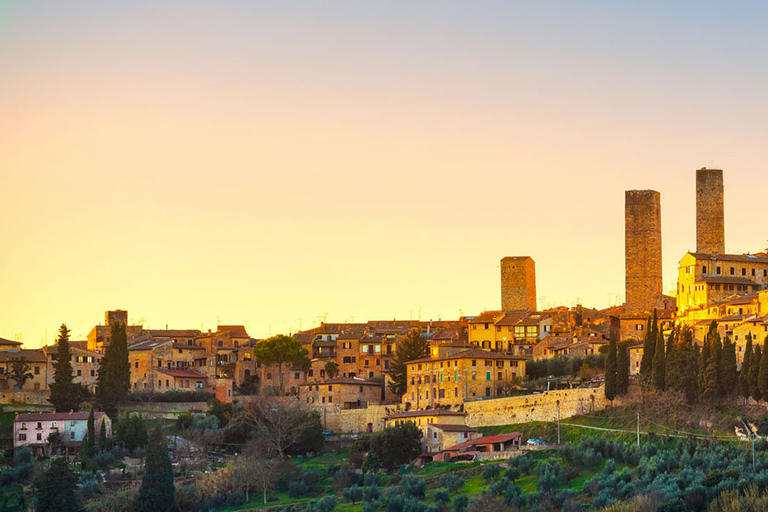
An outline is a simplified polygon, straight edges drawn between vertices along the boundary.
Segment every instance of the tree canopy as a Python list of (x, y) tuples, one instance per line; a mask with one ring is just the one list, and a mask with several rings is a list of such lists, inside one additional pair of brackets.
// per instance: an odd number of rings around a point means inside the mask
[(429, 346), (427, 342), (421, 335), (419, 329), (414, 329), (397, 343), (396, 354), (391, 366), (389, 374), (391, 381), (388, 388), (397, 396), (401, 396), (406, 393), (407, 385), (407, 362), (426, 357), (429, 355)]
[(83, 401), (89, 394), (86, 388), (81, 385), (73, 382), (73, 371), (71, 361), (71, 353), (69, 343), (70, 330), (67, 328), (66, 324), (62, 324), (59, 329), (59, 333), (56, 345), (57, 345), (56, 360), (53, 367), (54, 371), (53, 381), (50, 386), (50, 396), (48, 400), (52, 403), (57, 412), (62, 412), (77, 411)]
[(166, 444), (158, 426), (151, 433), (147, 449), (145, 472), (137, 498), (142, 512), (165, 512), (171, 509), (174, 502), (175, 490), (173, 478), (173, 471)]
[(122, 323), (113, 323), (111, 327), (111, 340), (99, 367), (97, 381), (97, 405), (112, 418), (116, 419), (119, 405), (123, 402), (130, 390), (130, 368), (128, 357), (126, 326)]
[(49, 467), (42, 476), (37, 492), (37, 512), (77, 512), (81, 510), (75, 495), (78, 478), (69, 468), (67, 459), (63, 457), (53, 458)]
[(254, 355), (258, 362), (265, 366), (278, 365), (280, 391), (284, 391), (283, 384), (283, 365), (287, 364), (304, 367), (309, 361), (308, 353), (307, 349), (303, 347), (300, 341), (293, 337), (280, 334), (257, 342), (253, 349)]
[(391, 471), (404, 464), (408, 464), (421, 453), (421, 444), (422, 430), (410, 420), (396, 425), (386, 428), (372, 436), (370, 440), (370, 449), (363, 464), (365, 469), (374, 471), (380, 468)]

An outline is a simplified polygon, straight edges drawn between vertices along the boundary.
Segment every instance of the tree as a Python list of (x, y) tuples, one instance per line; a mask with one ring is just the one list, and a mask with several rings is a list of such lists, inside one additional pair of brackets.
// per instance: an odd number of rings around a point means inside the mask
[(77, 501), (75, 493), (77, 486), (77, 476), (69, 469), (67, 459), (62, 457), (53, 459), (48, 469), (43, 475), (37, 490), (37, 512), (79, 512), (81, 509)]
[(735, 344), (726, 336), (723, 345), (721, 360), (721, 388), (729, 400), (733, 393), (739, 393), (739, 386), (737, 369), (736, 352)]
[(617, 395), (625, 395), (628, 391), (630, 366), (629, 355), (629, 341), (622, 341), (617, 348), (617, 354), (616, 389)]
[(763, 398), (768, 397), (768, 337), (766, 337), (763, 347), (762, 351), (762, 355), (759, 366), (758, 375), (758, 386), (760, 393)]
[(327, 377), (331, 379), (332, 379), (338, 374), (339, 370), (338, 365), (336, 362), (332, 361), (328, 361), (325, 365), (325, 372)]
[(708, 365), (710, 357), (710, 336), (705, 336), (702, 345), (698, 360), (698, 386), (700, 394), (703, 395), (706, 387), (705, 377), (707, 365)]
[(692, 330), (688, 326), (674, 329), (670, 337), (672, 343), (667, 355), (667, 368), (666, 377), (667, 389), (684, 393), (688, 402), (692, 403), (697, 399), (699, 391), (698, 382), (698, 357), (693, 344)]
[(427, 342), (421, 335), (419, 329), (413, 329), (410, 333), (397, 343), (396, 354), (391, 366), (389, 374), (391, 381), (389, 384), (389, 390), (399, 397), (405, 394), (407, 387), (407, 362), (426, 357), (429, 355), (429, 346)]
[(238, 387), (239, 395), (253, 395), (258, 393), (259, 387), (259, 377), (256, 373), (246, 376)]
[(762, 353), (760, 343), (756, 343), (753, 347), (753, 352), (750, 367), (750, 388), (752, 397), (757, 403), (763, 398), (758, 382), (760, 364), (762, 360)]
[(130, 390), (130, 368), (128, 357), (126, 326), (122, 323), (113, 323), (111, 327), (111, 340), (99, 367), (97, 379), (97, 405), (113, 419), (117, 418), (119, 405), (123, 402)]
[(739, 387), (741, 395), (745, 400), (745, 404), (751, 396), (750, 381), (750, 376), (753, 352), (752, 347), (752, 338), (751, 334), (747, 334), (746, 341), (746, 345), (742, 364), (738, 379), (739, 381)]
[(95, 425), (95, 420), (94, 411), (92, 407), (87, 421), (87, 433), (85, 438), (83, 441), (84, 452), (85, 458), (92, 459), (95, 455), (96, 438)]
[(276, 455), (280, 458), (284, 458), (286, 450), (297, 442), (302, 435), (306, 435), (305, 430), (313, 424), (316, 430), (319, 424), (317, 417), (306, 412), (296, 405), (290, 405), (270, 397), (260, 395), (254, 397), (245, 404), (243, 412), (246, 423), (258, 430), (260, 444), (264, 445), (267, 455)]
[(164, 512), (170, 510), (174, 502), (175, 490), (173, 479), (173, 471), (166, 445), (159, 427), (155, 427), (150, 435), (146, 458), (145, 472), (137, 498), (140, 507), (143, 512)]
[(617, 384), (616, 380), (617, 376), (617, 345), (615, 337), (611, 337), (609, 344), (609, 349), (606, 361), (605, 374), (605, 397), (612, 402), (615, 398), (616, 394)]
[(88, 391), (84, 386), (73, 382), (73, 371), (71, 363), (71, 353), (69, 345), (69, 339), (70, 331), (64, 323), (59, 327), (59, 334), (57, 340), (56, 362), (54, 364), (54, 374), (53, 381), (50, 386), (50, 396), (48, 401), (52, 403), (57, 412), (66, 412), (79, 410), (80, 405), (89, 395)]
[(15, 357), (10, 360), (11, 364), (11, 367), (8, 373), (8, 377), (16, 383), (18, 389), (22, 390), (27, 380), (33, 378), (33, 376), (30, 363), (24, 358), (20, 357)]
[(106, 431), (106, 423), (103, 418), (100, 424), (99, 443), (99, 450), (103, 451), (107, 450), (108, 446), (107, 436)]
[(268, 366), (278, 364), (280, 393), (284, 392), (283, 379), (283, 366), (287, 364), (301, 366), (305, 364), (309, 359), (307, 349), (302, 346), (300, 341), (293, 337), (282, 335), (277, 335), (256, 343), (253, 350), (254, 356), (262, 365)]
[(373, 435), (370, 440), (370, 450), (364, 461), (364, 468), (371, 470), (382, 468), (390, 472), (399, 466), (409, 463), (421, 453), (422, 447), (421, 443), (422, 431), (415, 423), (408, 421), (384, 429)]
[(142, 446), (147, 446), (148, 442), (148, 432), (141, 415), (137, 414), (130, 414), (120, 420), (115, 427), (115, 432), (117, 439), (129, 452), (133, 453), (136, 448)]
[(654, 351), (654, 356), (652, 368), (652, 383), (655, 388), (661, 391), (665, 390), (666, 386), (666, 362), (665, 343), (664, 336), (661, 330), (657, 330), (656, 335), (656, 345)]
[(57, 454), (59, 449), (63, 446), (63, 437), (58, 430), (55, 430), (49, 434), (47, 438), (47, 441), (51, 448), (51, 454)]
[(657, 313), (655, 309), (654, 309), (652, 317), (648, 317), (644, 339), (643, 352), (640, 371), (641, 376), (646, 379), (650, 379), (652, 374), (652, 369), (655, 352), (656, 342), (656, 331), (658, 330)]

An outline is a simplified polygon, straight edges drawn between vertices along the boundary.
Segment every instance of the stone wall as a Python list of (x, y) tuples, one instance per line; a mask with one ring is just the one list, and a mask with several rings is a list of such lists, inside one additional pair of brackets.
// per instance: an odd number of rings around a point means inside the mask
[(47, 398), (51, 395), (48, 391), (4, 391), (0, 393), (0, 404), (19, 404), (42, 405), (51, 405)]
[(659, 192), (651, 190), (630, 190), (625, 193), (625, 274), (626, 296), (626, 313), (631, 314), (646, 311), (656, 307), (658, 299), (663, 290), (662, 275), (661, 216), (660, 196)]
[(392, 413), (405, 410), (400, 404), (382, 405), (371, 405), (366, 408), (356, 409), (344, 409), (337, 404), (327, 405), (311, 407), (320, 413), (321, 422), (324, 426), (325, 430), (331, 430), (337, 433), (342, 432), (365, 432), (369, 430), (374, 431), (381, 431), (384, 427), (384, 417)]
[(724, 202), (723, 171), (718, 169), (709, 169), (704, 168), (696, 170), (696, 217), (697, 239), (697, 252), (707, 254), (725, 254), (724, 239)]
[(565, 390), (547, 391), (540, 394), (484, 400), (464, 403), (464, 409), (467, 414), (466, 421), (467, 425), (474, 427), (479, 427), (501, 425), (534, 421), (549, 421), (556, 420), (558, 416), (558, 400), (561, 419), (594, 411), (604, 409), (607, 402), (604, 396), (604, 387), (595, 388), (584, 388)]

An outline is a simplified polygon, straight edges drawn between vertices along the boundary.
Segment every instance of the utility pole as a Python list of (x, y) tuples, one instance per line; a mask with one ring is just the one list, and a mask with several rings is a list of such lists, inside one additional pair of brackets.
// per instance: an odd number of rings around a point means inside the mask
[(556, 400), (558, 417), (557, 432), (557, 443), (559, 447), (561, 441), (560, 432), (560, 400)]
[(639, 450), (640, 446), (640, 416), (638, 411), (637, 413), (637, 447)]

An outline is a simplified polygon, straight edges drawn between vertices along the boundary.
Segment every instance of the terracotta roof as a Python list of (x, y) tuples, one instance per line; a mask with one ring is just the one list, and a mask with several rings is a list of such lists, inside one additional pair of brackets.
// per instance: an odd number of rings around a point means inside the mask
[(768, 257), (746, 254), (741, 255), (731, 254), (715, 254), (695, 253), (691, 252), (690, 254), (696, 258), (702, 260), (711, 260), (713, 259), (723, 261), (734, 261), (748, 263), (768, 263)]
[(173, 343), (170, 339), (166, 338), (156, 339), (149, 335), (145, 335), (134, 339), (134, 340), (128, 347), (128, 351), (152, 350), (157, 347), (164, 344)]
[(18, 346), (22, 345), (22, 342), (0, 338), (0, 345), (11, 345)]
[(8, 362), (16, 358), (22, 358), (29, 362), (40, 363), (46, 362), (46, 357), (42, 349), (24, 349), (20, 350), (16, 350), (0, 351), (0, 361)]
[(159, 329), (144, 330), (149, 333), (155, 337), (167, 337), (171, 338), (176, 337), (193, 337), (197, 336), (201, 334), (201, 330), (188, 329), (182, 330), (172, 329), (168, 330), (168, 329), (163, 330)]
[(462, 412), (451, 411), (443, 409), (430, 409), (432, 410), (414, 411), (410, 411), (395, 413), (386, 416), (387, 419), (394, 419), (427, 416), (466, 416), (466, 413)]
[(522, 438), (522, 434), (518, 432), (478, 438), (473, 440), (469, 440), (447, 448), (443, 451), (461, 451), (462, 449), (482, 445), (507, 442), (515, 439)]
[(435, 341), (439, 341), (446, 340), (454, 342), (468, 341), (468, 336), (467, 329), (463, 327), (450, 327), (448, 328), (444, 328), (437, 332), (431, 339)]
[(225, 332), (229, 333), (232, 337), (243, 338), (250, 338), (245, 329), (244, 325), (219, 325), (217, 329), (219, 333)]
[[(91, 411), (77, 411), (79, 412), (57, 413), (28, 413), (20, 414), (15, 418), (14, 422), (56, 421), (77, 420), (88, 420)], [(99, 419), (105, 416), (105, 413), (98, 411), (94, 412), (94, 419)]]
[(484, 323), (493, 323), (505, 313), (499, 310), (494, 310), (492, 311), (484, 311), (479, 315), (469, 320), (469, 324)]
[(193, 370), (172, 370), (162, 369), (158, 368), (157, 371), (164, 374), (174, 377), (183, 378), (187, 378), (204, 379), (208, 377), (203, 374)]
[(737, 276), (707, 276), (700, 279), (696, 280), (696, 283), (723, 284), (740, 284), (745, 285), (759, 286), (758, 282), (751, 280), (745, 277)]
[(479, 432), (478, 430), (472, 427), (465, 425), (438, 424), (432, 424), (428, 425), (434, 428), (437, 428), (444, 431), (459, 432)]
[(342, 333), (337, 336), (337, 340), (356, 340), (360, 339), (363, 335), (362, 333)]
[(182, 343), (173, 343), (171, 348), (178, 349), (199, 350), (206, 350), (204, 349), (206, 348), (197, 346), (184, 344)]
[(338, 384), (361, 385), (366, 385), (382, 387), (382, 383), (378, 382), (372, 382), (361, 379), (355, 378), (334, 378), (316, 382), (311, 382), (300, 384), (298, 386), (306, 386), (321, 385)]
[(438, 361), (442, 361), (456, 359), (466, 359), (470, 358), (475, 359), (514, 360), (526, 360), (526, 358), (513, 356), (497, 352), (489, 352), (481, 349), (473, 348), (437, 358), (432, 358), (428, 357), (410, 361), (409, 360), (406, 364), (420, 363)]

